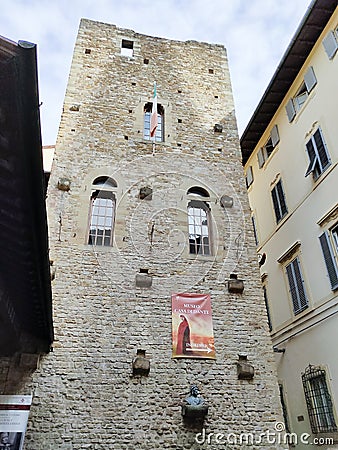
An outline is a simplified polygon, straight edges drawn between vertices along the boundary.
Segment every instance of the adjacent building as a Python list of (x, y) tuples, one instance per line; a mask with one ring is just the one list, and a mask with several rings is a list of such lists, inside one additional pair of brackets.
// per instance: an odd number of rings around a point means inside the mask
[[(53, 339), (50, 269), (48, 253), (48, 239), (42, 161), (36, 50), (36, 45), (25, 41), (13, 42), (5, 38), (0, 37), (0, 159), (0, 183), (1, 187), (0, 206), (0, 236), (1, 240), (0, 259), (0, 357), (11, 357), (15, 354), (24, 355), (26, 360), (36, 360), (36, 355), (49, 352)], [(1, 390), (5, 390), (10, 377), (13, 383), (16, 375), (8, 372), (8, 368), (1, 370)], [(20, 367), (20, 357), (16, 361)]]
[[(241, 139), (241, 147), (263, 286), (268, 311), (271, 334), (277, 361), (278, 374), (285, 419), (290, 430), (298, 434), (309, 433), (311, 442), (322, 438), (323, 448), (334, 447), (324, 438), (338, 439), (338, 365), (335, 350), (338, 334), (338, 168), (338, 136), (336, 104), (338, 99), (338, 10), (336, 1), (318, 0), (312, 2), (249, 123)], [(307, 448), (306, 444), (299, 444), (297, 448)]]

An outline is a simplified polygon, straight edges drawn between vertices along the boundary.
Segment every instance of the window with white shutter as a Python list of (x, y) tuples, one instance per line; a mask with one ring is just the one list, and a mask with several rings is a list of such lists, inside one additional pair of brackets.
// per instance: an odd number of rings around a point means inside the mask
[(337, 262), (338, 258), (338, 225), (337, 225), (329, 231), (325, 231), (319, 238), (324, 258), (325, 263), (327, 268), (327, 271), (331, 286), (331, 289), (334, 290), (338, 289), (338, 266)]
[(293, 305), (294, 314), (298, 314), (304, 310), (308, 307), (308, 301), (305, 289), (305, 286), (301, 270), (300, 262), (298, 256), (290, 262), (286, 267), (286, 272), (289, 284), (289, 290)]
[(282, 218), (286, 215), (288, 211), (283, 187), (281, 178), (276, 184), (272, 190), (271, 193), (274, 208), (276, 220), (277, 225), (278, 224)]
[(319, 127), (314, 134), (310, 138), (306, 144), (306, 148), (310, 162), (307, 170), (305, 174), (305, 177), (312, 173), (314, 180), (315, 180), (329, 167), (331, 163), (325, 142), (323, 138), (322, 132)]
[(274, 125), (271, 131), (269, 139), (268, 139), (263, 147), (259, 149), (257, 156), (258, 160), (259, 168), (260, 168), (264, 165), (265, 161), (269, 158), (274, 149), (278, 144), (280, 140), (278, 129), (278, 125)]
[(310, 66), (304, 76), (303, 82), (294, 97), (289, 100), (286, 105), (286, 111), (288, 118), (289, 122), (292, 122), (294, 118), (303, 106), (307, 99), (310, 93), (313, 89), (317, 83), (317, 80), (312, 66)]

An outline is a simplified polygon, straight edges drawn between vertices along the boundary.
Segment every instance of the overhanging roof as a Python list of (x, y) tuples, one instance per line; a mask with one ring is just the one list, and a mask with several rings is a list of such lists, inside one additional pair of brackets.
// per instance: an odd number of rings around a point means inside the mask
[(44, 190), (44, 178), (42, 162), (36, 51), (36, 45), (21, 41), (17, 44), (0, 37), (0, 187), (0, 238), (1, 242), (0, 253), (0, 355), (9, 355), (15, 352), (36, 353), (49, 351), (53, 338), (51, 284), (48, 251), (48, 240)]
[(274, 115), (303, 65), (305, 61), (326, 25), (333, 13), (337, 7), (337, 0), (314, 0), (310, 5), (271, 80), (265, 92), (242, 135), (240, 141), (242, 154), (243, 164), (245, 164)]

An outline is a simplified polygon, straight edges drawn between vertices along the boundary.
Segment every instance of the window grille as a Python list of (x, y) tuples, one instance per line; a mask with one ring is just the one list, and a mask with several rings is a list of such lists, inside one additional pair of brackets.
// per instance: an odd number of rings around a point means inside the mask
[(333, 432), (337, 431), (337, 427), (334, 415), (333, 406), (326, 380), (326, 372), (321, 368), (309, 365), (302, 375), (302, 380), (311, 428), (313, 433), (329, 432)]

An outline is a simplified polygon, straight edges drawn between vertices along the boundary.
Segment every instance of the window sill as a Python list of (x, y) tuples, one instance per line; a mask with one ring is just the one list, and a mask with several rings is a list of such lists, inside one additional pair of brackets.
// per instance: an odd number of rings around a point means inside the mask
[(325, 169), (316, 180), (313, 180), (313, 191), (322, 183), (331, 172), (335, 169), (338, 164), (337, 162), (334, 164), (332, 164)]
[(216, 257), (213, 255), (208, 255), (192, 254), (188, 254), (187, 257), (187, 259), (192, 260), (196, 260), (196, 259), (203, 262), (203, 261), (207, 262), (208, 261), (213, 261)]

